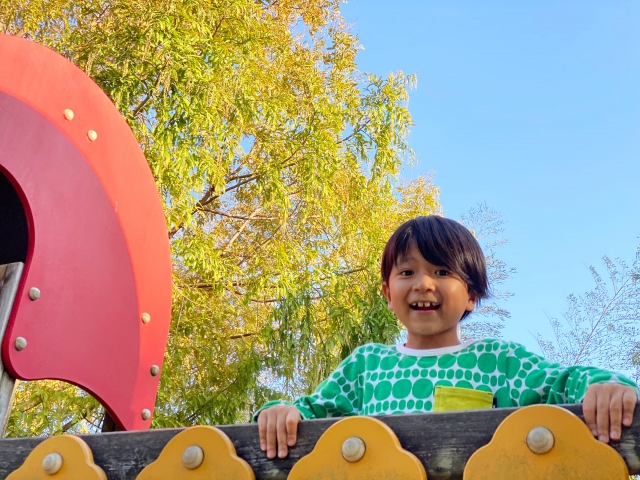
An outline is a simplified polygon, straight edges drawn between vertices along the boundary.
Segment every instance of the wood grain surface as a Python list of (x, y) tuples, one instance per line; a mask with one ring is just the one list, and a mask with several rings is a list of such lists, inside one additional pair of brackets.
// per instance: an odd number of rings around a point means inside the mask
[[(446, 479), (460, 479), (466, 462), (472, 453), (490, 441), (496, 428), (514, 409), (492, 409), (475, 411), (418, 414), (377, 417), (393, 429), (403, 447), (418, 457), (425, 466), (429, 480)], [(156, 459), (167, 442), (182, 429), (162, 429), (142, 432), (118, 432), (80, 436), (92, 449), (95, 462), (107, 473), (109, 480), (133, 480), (145, 466)], [(300, 425), (298, 442), (287, 458), (268, 460), (259, 447), (257, 424), (219, 426), (233, 441), (238, 455), (249, 463), (254, 470), (257, 480), (276, 479), (285, 479), (296, 461), (311, 451), (322, 433), (339, 419), (304, 420)], [(0, 439), (0, 478), (4, 478), (11, 472), (19, 467), (33, 448), (44, 439), (40, 438)], [(640, 408), (636, 408), (633, 425), (623, 429), (622, 441), (610, 443), (624, 458), (632, 474), (640, 473)], [(581, 417), (582, 405), (566, 405), (565, 408)]]

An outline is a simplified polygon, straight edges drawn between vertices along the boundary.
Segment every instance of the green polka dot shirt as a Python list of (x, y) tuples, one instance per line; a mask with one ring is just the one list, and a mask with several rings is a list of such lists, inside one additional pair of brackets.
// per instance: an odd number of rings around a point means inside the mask
[[(435, 386), (450, 386), (492, 392), (496, 407), (509, 407), (545, 403), (549, 404), (580, 403), (590, 384), (613, 382), (638, 388), (634, 382), (617, 373), (591, 367), (576, 366), (566, 367), (547, 361), (516, 343), (492, 339), (484, 339), (455, 346), (429, 350), (416, 350), (397, 345), (368, 344), (357, 348), (331, 375), (318, 386), (314, 393), (297, 399), (293, 404), (305, 419), (360, 415), (383, 415), (428, 412), (433, 410)], [(254, 416), (254, 421), (261, 410), (277, 405), (292, 405), (283, 401), (272, 401), (265, 404)]]

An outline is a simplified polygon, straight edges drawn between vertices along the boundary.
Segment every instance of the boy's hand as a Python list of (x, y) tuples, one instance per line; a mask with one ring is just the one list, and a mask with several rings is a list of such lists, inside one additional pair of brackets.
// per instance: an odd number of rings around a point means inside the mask
[(621, 425), (631, 426), (634, 411), (637, 400), (637, 394), (635, 389), (629, 386), (611, 383), (603, 383), (590, 385), (583, 400), (583, 413), (585, 421), (594, 436), (606, 444), (610, 439), (619, 440), (621, 436)]
[(268, 459), (273, 459), (276, 454), (276, 442), (278, 457), (281, 458), (287, 457), (288, 452), (288, 448), (295, 445), (297, 438), (297, 426), (301, 419), (299, 411), (293, 406), (280, 405), (265, 409), (258, 415), (258, 421), (260, 444), (261, 451), (266, 451)]

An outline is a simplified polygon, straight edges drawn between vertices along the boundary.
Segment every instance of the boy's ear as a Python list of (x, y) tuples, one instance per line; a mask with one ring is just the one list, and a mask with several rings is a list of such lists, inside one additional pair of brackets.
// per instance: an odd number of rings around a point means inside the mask
[(391, 301), (390, 294), (390, 290), (388, 284), (385, 282), (383, 282), (382, 285), (382, 292), (386, 299), (388, 303), (389, 308), (390, 306)]
[(477, 303), (478, 299), (478, 295), (474, 292), (469, 292), (469, 297), (468, 304), (466, 310), (466, 311), (470, 312), (473, 311)]

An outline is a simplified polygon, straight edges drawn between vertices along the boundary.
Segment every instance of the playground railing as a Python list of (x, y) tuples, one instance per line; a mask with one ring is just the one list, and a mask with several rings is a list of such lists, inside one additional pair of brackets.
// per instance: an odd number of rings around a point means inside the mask
[(581, 405), (549, 406), (540, 405), (531, 407), (373, 417), (353, 417), (304, 421), (300, 424), (298, 441), (286, 458), (269, 460), (259, 447), (257, 425), (251, 424), (109, 433), (73, 437), (88, 452), (82, 461), (59, 442), (66, 437), (0, 439), (0, 479), (15, 473), (9, 478), (51, 478), (47, 476), (20, 476), (21, 468), (33, 475), (61, 460), (68, 478), (93, 478), (85, 474), (73, 476), (74, 469), (87, 462), (99, 473), (95, 478), (119, 479), (224, 478), (252, 479), (357, 478), (455, 479), (508, 478), (541, 478), (599, 478), (626, 479), (629, 474), (640, 473), (640, 407), (636, 411), (632, 427), (624, 428), (621, 440), (606, 445), (595, 440), (581, 419)]

